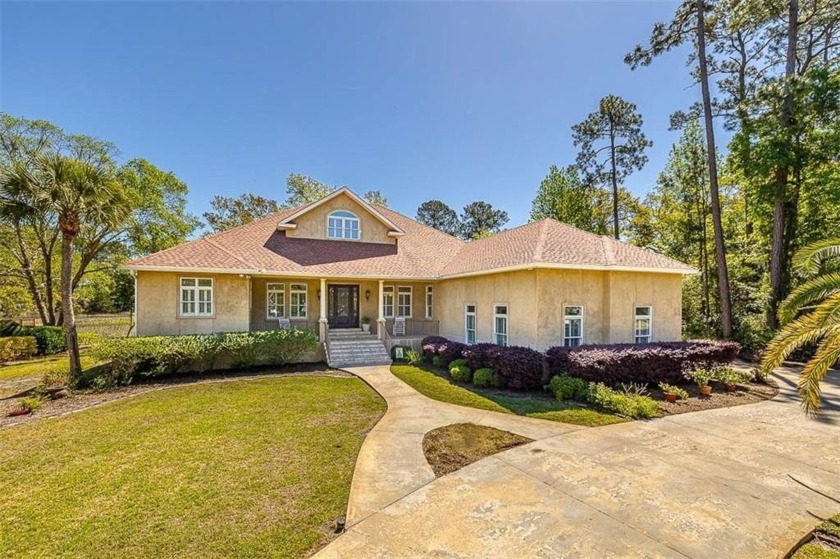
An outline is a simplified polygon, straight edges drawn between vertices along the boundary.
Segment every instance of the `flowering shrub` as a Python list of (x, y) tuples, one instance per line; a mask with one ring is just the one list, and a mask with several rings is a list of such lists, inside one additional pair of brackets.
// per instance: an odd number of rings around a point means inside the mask
[(517, 390), (540, 390), (545, 383), (543, 379), (543, 369), (544, 355), (530, 348), (514, 346), (508, 347), (499, 347), (491, 354), (492, 368), (496, 370), (504, 382), (505, 387)]
[(738, 355), (740, 347), (737, 343), (707, 340), (697, 340), (684, 342), (662, 342), (647, 344), (588, 345), (573, 347), (552, 347), (547, 351), (547, 355), (551, 374), (566, 374), (582, 378), (591, 382), (601, 382), (612, 385), (625, 382), (657, 383), (661, 382), (676, 383), (683, 379), (683, 368), (686, 363), (729, 363)]
[(439, 354), (440, 347), (449, 342), (446, 338), (439, 336), (427, 336), (421, 340), (421, 346), (423, 355), (426, 359), (430, 360)]
[(462, 351), (466, 346), (465, 344), (455, 341), (447, 341), (439, 346), (438, 353), (444, 365), (447, 365), (462, 358)]

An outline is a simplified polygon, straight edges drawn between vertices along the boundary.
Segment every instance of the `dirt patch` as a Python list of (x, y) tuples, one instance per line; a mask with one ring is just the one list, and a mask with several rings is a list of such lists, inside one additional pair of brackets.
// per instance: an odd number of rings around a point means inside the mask
[(423, 448), (426, 458), (437, 477), (453, 472), (483, 458), (514, 447), (534, 441), (532, 439), (494, 428), (467, 423), (445, 426), (431, 431), (424, 436), (423, 443)]
[(771, 399), (777, 395), (779, 390), (776, 384), (772, 380), (765, 383), (759, 383), (755, 382), (736, 386), (736, 391), (728, 392), (723, 384), (712, 382), (713, 392), (709, 397), (701, 395), (697, 386), (693, 384), (681, 386), (690, 394), (688, 400), (671, 403), (664, 400), (664, 394), (657, 388), (650, 390), (650, 396), (657, 400), (664, 415), (673, 415), (697, 411), (749, 404)]
[[(84, 390), (71, 392), (70, 396), (62, 399), (45, 401), (42, 407), (28, 415), (9, 417), (9, 412), (18, 407), (19, 398), (0, 399), (0, 429), (46, 418), (58, 416), (148, 392), (184, 385), (208, 382), (219, 382), (273, 375), (319, 375), (353, 377), (350, 373), (330, 368), (324, 364), (298, 364), (281, 367), (255, 369), (247, 371), (222, 371), (214, 373), (194, 374), (152, 379), (105, 391)], [(39, 379), (28, 378), (25, 385), (21, 384), (20, 389), (30, 388), (38, 383)]]

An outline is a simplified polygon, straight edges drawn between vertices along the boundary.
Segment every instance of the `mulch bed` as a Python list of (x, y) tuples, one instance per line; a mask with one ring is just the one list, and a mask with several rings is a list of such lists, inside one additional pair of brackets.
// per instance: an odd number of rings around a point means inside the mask
[(779, 391), (778, 386), (770, 379), (767, 383), (754, 382), (737, 386), (735, 392), (727, 392), (723, 385), (715, 382), (711, 383), (713, 388), (711, 396), (705, 396), (701, 395), (697, 386), (693, 384), (680, 386), (690, 394), (688, 400), (671, 403), (665, 401), (662, 391), (655, 387), (650, 390), (650, 396), (657, 400), (664, 415), (673, 415), (697, 411), (749, 404), (771, 399), (777, 395)]
[(423, 448), (426, 459), (437, 477), (456, 471), (483, 458), (526, 443), (533, 442), (532, 439), (491, 427), (477, 425), (469, 423), (444, 426), (426, 433), (423, 440)]
[[(257, 368), (246, 371), (223, 371), (212, 373), (183, 375), (151, 379), (105, 391), (81, 390), (71, 392), (70, 396), (61, 399), (44, 401), (42, 407), (30, 414), (12, 417), (7, 414), (16, 407), (21, 398), (9, 398), (0, 400), (0, 429), (31, 422), (46, 418), (55, 417), (118, 400), (157, 390), (198, 383), (219, 382), (274, 375), (313, 375), (353, 377), (350, 373), (329, 368), (324, 364), (296, 364), (282, 367), (273, 367)], [(32, 388), (40, 379), (28, 378), (28, 384), (21, 389)]]

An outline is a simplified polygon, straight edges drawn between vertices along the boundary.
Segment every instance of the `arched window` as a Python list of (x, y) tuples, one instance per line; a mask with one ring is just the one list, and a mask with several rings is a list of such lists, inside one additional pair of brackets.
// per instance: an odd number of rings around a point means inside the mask
[(360, 222), (358, 217), (354, 214), (345, 210), (340, 210), (331, 213), (328, 218), (328, 238), (335, 239), (347, 239), (358, 240), (360, 237)]

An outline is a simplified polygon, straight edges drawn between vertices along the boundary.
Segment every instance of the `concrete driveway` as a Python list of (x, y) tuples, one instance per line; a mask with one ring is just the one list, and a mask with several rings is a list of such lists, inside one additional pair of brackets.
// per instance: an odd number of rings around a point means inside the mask
[(782, 371), (776, 377), (783, 391), (774, 400), (751, 405), (693, 413), (645, 422), (636, 422), (598, 428), (570, 430), (488, 458), (422, 486), (353, 524), (343, 535), (320, 552), (318, 557), (715, 557), (780, 557), (822, 518), (840, 512), (840, 380), (835, 373), (825, 384), (824, 415), (820, 420), (806, 419), (795, 396), (795, 373)]

